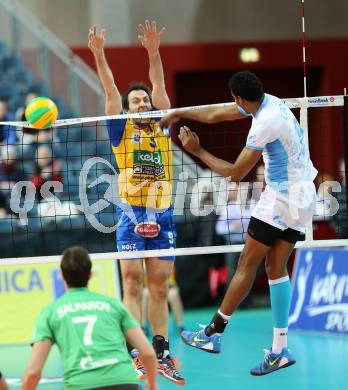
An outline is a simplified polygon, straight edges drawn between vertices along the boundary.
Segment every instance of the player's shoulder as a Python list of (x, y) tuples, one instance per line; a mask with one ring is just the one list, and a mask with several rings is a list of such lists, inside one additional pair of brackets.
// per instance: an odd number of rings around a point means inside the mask
[(257, 117), (261, 120), (267, 119), (273, 115), (275, 110), (279, 110), (279, 105), (283, 102), (279, 98), (273, 95), (268, 94), (264, 94), (264, 97), (260, 107), (257, 114)]
[(102, 294), (88, 290), (88, 296), (89, 300), (101, 301), (105, 302), (109, 304), (116, 309), (123, 306), (120, 300), (115, 297), (113, 297)]
[(59, 304), (60, 297), (54, 301), (41, 309), (40, 314), (39, 312), (38, 320), (41, 320), (47, 318), (51, 318), (52, 314), (54, 314), (56, 309)]
[(280, 117), (279, 114), (281, 105), (283, 104), (282, 100), (275, 96), (266, 94), (259, 109), (255, 117), (254, 123), (256, 127), (261, 128), (265, 127), (266, 128), (273, 127), (277, 121)]

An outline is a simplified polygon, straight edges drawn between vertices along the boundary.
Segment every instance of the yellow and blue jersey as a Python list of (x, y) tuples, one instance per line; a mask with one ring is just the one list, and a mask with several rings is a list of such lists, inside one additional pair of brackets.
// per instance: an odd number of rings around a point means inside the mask
[(159, 119), (152, 119), (146, 127), (140, 126), (135, 123), (130, 119), (107, 120), (107, 126), (111, 142), (112, 148), (119, 171), (119, 177), (118, 182), (120, 195), (122, 203), (130, 205), (156, 209), (166, 209), (170, 207), (172, 203), (172, 183), (173, 179), (172, 162), (172, 147), (170, 133), (168, 134), (159, 127)]

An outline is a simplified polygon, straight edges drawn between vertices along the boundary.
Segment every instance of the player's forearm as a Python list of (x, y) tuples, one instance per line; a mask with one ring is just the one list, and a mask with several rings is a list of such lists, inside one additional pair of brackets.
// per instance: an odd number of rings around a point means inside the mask
[(155, 354), (152, 350), (148, 352), (150, 353), (140, 354), (141, 363), (142, 362), (147, 373), (147, 379), (149, 386), (153, 386), (156, 382), (157, 372), (157, 368), (158, 362)]
[(215, 156), (210, 153), (205, 149), (201, 148), (195, 155), (211, 169), (217, 173), (224, 177), (229, 178), (233, 181), (237, 182), (242, 179), (238, 174), (235, 168), (235, 164), (230, 163)]
[(37, 373), (34, 373), (26, 372), (24, 377), (23, 380), (21, 390), (35, 390), (40, 379), (41, 375)]
[(157, 51), (148, 51), (149, 65), (149, 78), (153, 86), (161, 87), (165, 87), (164, 75), (162, 61), (160, 55), (159, 50), (155, 50)]
[(170, 101), (166, 91), (164, 76), (163, 68), (161, 58), (158, 50), (154, 51), (148, 51), (149, 61), (149, 78), (151, 82), (152, 86), (152, 100), (154, 106), (160, 109), (168, 109), (170, 106)]
[(119, 92), (114, 81), (114, 78), (110, 68), (109, 68), (103, 49), (102, 51), (94, 56), (98, 74), (103, 87), (105, 92), (107, 96), (113, 97), (115, 94), (121, 99), (120, 93)]
[(196, 109), (187, 109), (179, 110), (175, 111), (175, 116), (179, 119), (185, 119), (192, 120), (204, 123), (216, 123), (226, 121), (232, 121), (242, 119), (246, 117), (240, 113), (235, 103), (231, 103), (224, 106), (212, 106), (204, 107)]
[(182, 120), (183, 119), (192, 120), (204, 123), (215, 123), (220, 121), (219, 116), (219, 109), (218, 109), (214, 107), (206, 107), (204, 108), (185, 110), (180, 110), (179, 109), (178, 114)]

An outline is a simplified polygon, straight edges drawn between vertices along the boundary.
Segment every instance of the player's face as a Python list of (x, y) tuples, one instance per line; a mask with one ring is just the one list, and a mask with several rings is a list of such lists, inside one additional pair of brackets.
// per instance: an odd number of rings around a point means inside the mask
[[(134, 90), (129, 93), (128, 98), (129, 108), (127, 112), (132, 113), (147, 112), (152, 110), (152, 106), (149, 95), (143, 90)], [(137, 118), (139, 119), (134, 119), (134, 123), (140, 126), (147, 126), (151, 122), (151, 118)]]
[(232, 96), (236, 104), (240, 107), (245, 111), (248, 112), (244, 103), (246, 101), (239, 96), (237, 96), (232, 93)]
[(128, 98), (129, 107), (128, 112), (130, 113), (134, 113), (151, 111), (152, 107), (149, 95), (143, 90), (134, 90), (129, 93)]
[(242, 103), (243, 99), (239, 96), (237, 96), (232, 93), (232, 96), (234, 100), (237, 105), (237, 106), (242, 107), (244, 110), (244, 107), (242, 105)]

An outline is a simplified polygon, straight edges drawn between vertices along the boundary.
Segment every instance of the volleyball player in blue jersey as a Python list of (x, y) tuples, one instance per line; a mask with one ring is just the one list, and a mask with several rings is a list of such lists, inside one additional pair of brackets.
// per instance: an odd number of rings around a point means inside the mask
[(185, 149), (196, 156), (214, 171), (237, 182), (243, 179), (257, 163), (262, 155), (265, 166), (265, 175), (266, 187), (252, 213), (245, 245), (240, 257), (238, 267), (220, 307), (208, 325), (196, 332), (184, 331), (182, 337), (185, 343), (211, 353), (220, 353), (221, 335), (233, 313), (249, 292), (254, 281), (258, 266), (264, 259), (269, 282), (273, 321), (273, 343), (270, 349), (266, 350), (263, 362), (251, 370), (251, 375), (264, 375), (296, 363), (295, 359), (287, 347), (288, 321), (291, 293), (291, 287), (287, 269), (287, 262), (298, 240), (303, 240), (306, 222), (313, 216), (315, 201), (315, 188), (313, 182), (317, 172), (310, 160), (308, 146), (304, 132), (290, 109), (277, 97), (264, 93), (261, 81), (251, 72), (243, 71), (233, 75), (229, 82), (231, 92), (236, 104), (228, 107), (208, 107), (198, 110), (177, 111), (162, 119), (161, 126), (166, 127), (180, 119), (186, 119), (212, 123), (252, 117), (252, 125), (244, 148), (234, 164), (217, 158), (200, 146), (198, 135), (185, 126), (181, 128), (179, 137)]

